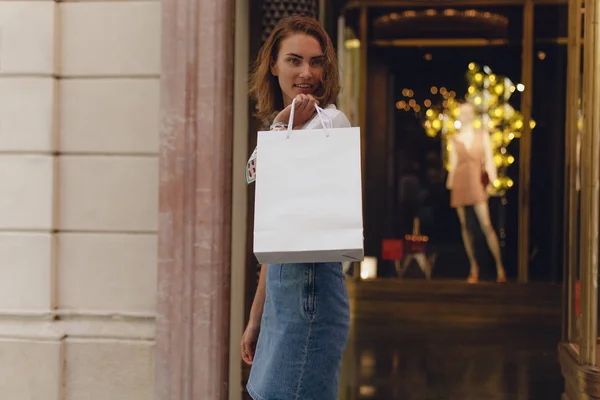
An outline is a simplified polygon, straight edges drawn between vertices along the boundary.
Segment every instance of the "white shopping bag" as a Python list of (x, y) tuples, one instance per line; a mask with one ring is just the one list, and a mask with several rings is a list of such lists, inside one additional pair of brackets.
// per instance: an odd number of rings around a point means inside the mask
[[(256, 158), (256, 178), (254, 252), (259, 262), (268, 264), (281, 263), (362, 261), (364, 256), (363, 239), (360, 133), (360, 128), (327, 128), (323, 110), (317, 107), (323, 128), (302, 130), (259, 131)], [(293, 110), (288, 126), (292, 126)]]

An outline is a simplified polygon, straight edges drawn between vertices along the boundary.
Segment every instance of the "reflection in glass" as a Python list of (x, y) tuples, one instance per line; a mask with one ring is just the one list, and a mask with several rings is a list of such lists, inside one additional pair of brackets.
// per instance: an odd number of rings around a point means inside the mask
[[(562, 250), (556, 239), (562, 232), (562, 210), (564, 134), (565, 43), (556, 31), (566, 20), (564, 4), (535, 5), (525, 2), (506, 6), (428, 4), (423, 6), (392, 5), (368, 7), (368, 32), (351, 23), (367, 56), (362, 62), (366, 91), (360, 96), (365, 103), (366, 167), (365, 199), (366, 239), (369, 255), (378, 257), (378, 277), (426, 278), (432, 273), (432, 282), (386, 280), (348, 283), (352, 291), (358, 292), (353, 327), (345, 360), (342, 387), (347, 399), (495, 398), (499, 399), (558, 398), (563, 390), (556, 354), (559, 299), (557, 288)], [(526, 267), (533, 266), (532, 281), (552, 281), (555, 285), (494, 285), (501, 265), (511, 279), (523, 275), (523, 259)], [(457, 174), (477, 186), (477, 201), (453, 202), (451, 189), (455, 189)], [(481, 281), (490, 280), (490, 284), (467, 285), (463, 283), (473, 265), (480, 266)], [(503, 322), (485, 327), (472, 322), (486, 320), (496, 313)], [(472, 160), (471, 175), (459, 170), (459, 158)], [(456, 290), (459, 300), (439, 295), (446, 290)], [(425, 247), (406, 242), (420, 236)], [(478, 313), (468, 314), (469, 301)], [(485, 204), (480, 214), (473, 203)], [(510, 318), (519, 323), (502, 326)], [(495, 294), (485, 298), (484, 291)], [(453, 282), (443, 278), (461, 279)]]
[[(402, 238), (413, 231), (415, 217), (419, 221), (421, 233), (429, 238), (426, 255), (430, 260), (434, 278), (453, 277), (465, 279), (472, 271), (471, 282), (477, 281), (481, 265), (482, 279), (505, 280), (503, 256), (510, 244), (509, 257), (512, 274), (516, 269), (516, 224), (508, 226), (514, 242), (507, 244), (507, 222), (506, 218), (508, 199), (515, 199), (517, 189), (514, 184), (518, 179), (518, 147), (513, 144), (519, 137), (524, 122), (519, 112), (518, 67), (506, 67), (518, 63), (519, 46), (498, 45), (493, 47), (386, 48), (385, 51), (414, 59), (416, 63), (391, 66), (396, 83), (395, 118), (390, 134), (394, 135), (395, 149), (392, 153), (397, 193), (395, 204), (389, 212), (393, 215), (394, 227), (386, 228), (391, 236)], [(452, 208), (452, 192), (446, 188), (452, 155), (457, 155), (455, 141), (451, 138), (458, 132), (464, 132), (459, 117), (459, 105), (466, 102), (474, 105), (476, 113), (471, 124), (474, 130), (487, 132), (479, 148), (485, 151), (476, 163), (472, 180), (477, 182), (477, 201), (468, 200), (458, 212)], [(426, 269), (413, 267), (411, 274), (400, 268), (408, 276), (427, 276)], [(477, 203), (487, 203), (487, 196), (492, 196), (487, 207), (472, 207)], [(480, 183), (485, 174), (490, 180), (489, 185)], [(504, 74), (495, 71), (491, 66), (499, 65)], [(431, 54), (432, 58), (422, 57), (422, 53)], [(516, 206), (510, 211), (516, 217)]]

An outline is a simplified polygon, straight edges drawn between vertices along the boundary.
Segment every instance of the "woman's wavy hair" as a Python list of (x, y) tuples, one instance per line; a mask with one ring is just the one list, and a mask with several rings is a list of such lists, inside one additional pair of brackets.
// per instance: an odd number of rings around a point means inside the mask
[(279, 21), (266, 41), (261, 48), (251, 73), (249, 88), (249, 94), (257, 103), (257, 109), (256, 116), (262, 120), (267, 120), (274, 112), (284, 109), (283, 96), (276, 76), (272, 75), (271, 68), (272, 64), (277, 58), (282, 40), (294, 34), (304, 34), (314, 37), (320, 43), (324, 56), (324, 71), (320, 88), (315, 92), (315, 96), (321, 105), (334, 104), (340, 91), (339, 76), (337, 58), (333, 44), (327, 33), (318, 21), (311, 17), (303, 15), (293, 15)]

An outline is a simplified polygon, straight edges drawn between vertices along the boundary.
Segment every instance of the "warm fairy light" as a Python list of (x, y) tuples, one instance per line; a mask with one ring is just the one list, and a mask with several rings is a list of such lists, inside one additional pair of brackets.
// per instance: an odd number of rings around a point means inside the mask
[(432, 103), (431, 104), (431, 100), (427, 99), (424, 102), (424, 106), (426, 107), (430, 107)]
[(358, 39), (349, 39), (345, 41), (345, 48), (349, 50), (353, 49), (357, 49), (360, 48), (360, 40)]
[[(489, 66), (481, 67), (475, 63), (469, 63), (467, 74), (467, 92), (464, 100), (470, 103), (476, 108), (477, 116), (473, 124), (476, 129), (486, 126), (488, 130), (492, 147), (493, 159), (498, 169), (498, 178), (492, 184), (492, 194), (501, 195), (514, 186), (514, 182), (507, 174), (507, 168), (515, 162), (515, 158), (506, 150), (512, 140), (520, 138), (524, 126), (523, 115), (512, 107), (509, 102), (510, 97), (516, 90), (522, 92), (525, 88), (523, 84), (514, 84), (509, 78), (493, 73)], [(449, 169), (448, 158), (448, 152), (450, 148), (450, 138), (460, 127), (460, 123), (457, 119), (459, 115), (459, 104), (455, 98), (456, 92), (448, 90), (443, 87), (438, 91), (444, 99), (442, 104), (435, 105), (430, 102), (424, 104), (427, 108), (424, 114), (425, 118), (423, 126), (428, 137), (435, 137), (441, 134), (445, 140), (447, 151), (445, 155), (444, 165)], [(534, 120), (530, 120), (529, 125), (532, 130), (537, 126)], [(436, 94), (438, 89), (433, 85), (430, 90), (432, 94)]]
[(495, 154), (493, 157), (494, 163), (497, 167), (500, 167), (502, 165), (503, 161), (503, 157), (499, 154)]
[(500, 96), (505, 91), (505, 87), (503, 85), (499, 84), (495, 85), (494, 84), (493, 90), (496, 95)]

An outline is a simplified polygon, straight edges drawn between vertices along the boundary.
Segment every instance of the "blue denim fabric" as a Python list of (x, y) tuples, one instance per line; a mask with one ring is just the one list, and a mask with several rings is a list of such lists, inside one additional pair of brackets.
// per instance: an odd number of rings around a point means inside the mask
[(266, 284), (266, 298), (255, 356), (247, 386), (248, 391), (254, 400), (337, 400), (339, 373), (342, 355), (347, 343), (350, 322), (349, 303), (341, 263), (309, 263), (307, 264), (276, 264), (268, 266)]

